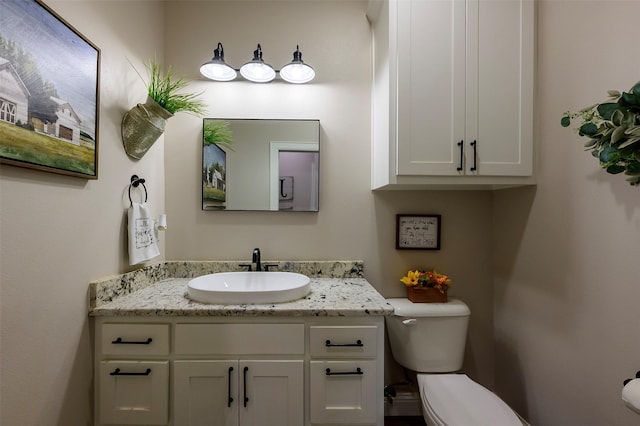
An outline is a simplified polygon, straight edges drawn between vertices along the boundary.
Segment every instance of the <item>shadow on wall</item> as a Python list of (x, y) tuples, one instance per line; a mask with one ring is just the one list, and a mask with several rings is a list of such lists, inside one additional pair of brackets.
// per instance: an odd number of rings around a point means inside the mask
[[(514, 266), (518, 256), (527, 224), (528, 224), (537, 190), (537, 185), (499, 191), (494, 195), (493, 231), (494, 235), (493, 249), (494, 303), (498, 304), (502, 301), (507, 285), (511, 278)], [(562, 234), (555, 234), (558, 240)], [(561, 233), (566, 231), (557, 230)]]
[(496, 370), (497, 381), (500, 380), (501, 371), (509, 373), (509, 380), (501, 380), (499, 396), (514, 410), (525, 419), (529, 418), (525, 389), (527, 389), (524, 377), (522, 373), (522, 366), (515, 343), (505, 335), (496, 334), (495, 338)]
[(640, 210), (640, 187), (631, 186), (625, 179), (623, 174), (615, 175), (609, 174), (604, 170), (597, 168), (586, 177), (590, 181), (599, 184), (609, 184), (610, 192), (613, 194), (618, 205), (624, 206), (625, 213), (627, 219), (631, 219), (636, 211)]

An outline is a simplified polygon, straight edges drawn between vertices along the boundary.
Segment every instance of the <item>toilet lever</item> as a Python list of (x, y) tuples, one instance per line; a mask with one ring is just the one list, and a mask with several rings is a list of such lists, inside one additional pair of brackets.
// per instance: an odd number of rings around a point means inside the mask
[(411, 325), (416, 323), (418, 321), (415, 319), (406, 319), (401, 322), (405, 325)]

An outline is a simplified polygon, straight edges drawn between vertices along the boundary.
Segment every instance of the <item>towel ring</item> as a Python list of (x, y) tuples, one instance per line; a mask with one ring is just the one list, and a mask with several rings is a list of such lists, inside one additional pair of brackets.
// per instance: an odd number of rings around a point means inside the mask
[(145, 184), (145, 179), (141, 178), (140, 178), (136, 175), (132, 175), (131, 178), (128, 193), (130, 202), (132, 205), (131, 192), (131, 188), (132, 186), (137, 188), (141, 183), (144, 189), (145, 193), (144, 203), (145, 202), (147, 202), (148, 193)]

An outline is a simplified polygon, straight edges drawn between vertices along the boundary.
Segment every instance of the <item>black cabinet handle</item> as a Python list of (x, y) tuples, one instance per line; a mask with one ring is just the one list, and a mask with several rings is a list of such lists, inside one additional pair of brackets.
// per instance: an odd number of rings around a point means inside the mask
[(123, 372), (119, 369), (121, 368), (117, 368), (112, 372), (109, 374), (112, 376), (147, 376), (151, 373), (151, 369), (147, 368), (145, 372)]
[(234, 369), (231, 365), (228, 370), (228, 407), (231, 407), (231, 405), (233, 401), (233, 399), (231, 395), (231, 376)]
[(243, 377), (244, 403), (244, 407), (247, 407), (247, 403), (249, 400), (249, 398), (247, 396), (247, 373), (249, 369), (246, 365), (243, 370)]
[(362, 347), (364, 346), (361, 340), (357, 340), (356, 343), (341, 344), (337, 344), (331, 343), (330, 339), (325, 341), (325, 346), (328, 347)]
[(147, 345), (151, 343), (153, 339), (150, 337), (144, 341), (125, 341), (120, 337), (118, 337), (118, 338), (110, 343), (115, 344), (142, 344)]
[(470, 171), (476, 171), (477, 169), (477, 142), (475, 139), (474, 141), (469, 144), (473, 147), (473, 165), (470, 169)]
[(325, 373), (327, 376), (342, 375), (362, 375), (364, 374), (362, 370), (358, 367), (356, 371), (348, 372), (332, 372), (330, 368), (327, 368)]
[(460, 148), (460, 163), (458, 168), (457, 169), (458, 171), (462, 171), (463, 169), (463, 163), (464, 151), (463, 140), (462, 140), (457, 144)]

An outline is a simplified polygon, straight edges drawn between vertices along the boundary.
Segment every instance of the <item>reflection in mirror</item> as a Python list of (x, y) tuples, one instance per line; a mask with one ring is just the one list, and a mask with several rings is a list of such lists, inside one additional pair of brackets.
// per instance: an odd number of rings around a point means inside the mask
[(205, 118), (203, 123), (202, 210), (303, 211), (317, 212), (319, 208), (319, 120), (274, 120)]

